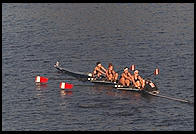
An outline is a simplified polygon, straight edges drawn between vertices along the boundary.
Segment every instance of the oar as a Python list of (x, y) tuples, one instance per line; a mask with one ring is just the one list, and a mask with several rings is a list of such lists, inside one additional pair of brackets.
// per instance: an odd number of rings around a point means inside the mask
[(132, 71), (136, 70), (135, 69), (135, 65), (133, 65), (135, 64), (131, 65), (129, 69)]
[[(128, 68), (132, 71), (136, 70), (135, 69), (135, 65), (134, 64), (132, 65)], [(118, 73), (122, 71), (123, 71), (125, 70), (120, 70), (118, 71), (116, 72)]]
[(123, 72), (122, 68), (121, 70), (116, 71), (116, 73), (118, 73)]
[(180, 99), (172, 97), (170, 97), (158, 94), (155, 94), (148, 92), (149, 94), (155, 96), (168, 99), (177, 101), (187, 103), (193, 103), (187, 100), (181, 99)]
[(153, 73), (147, 76), (146, 77), (146, 78), (152, 76), (154, 73), (154, 77), (155, 76), (159, 74), (159, 70), (160, 69), (156, 68)]
[(89, 79), (85, 78), (57, 78), (51, 77), (48, 79), (53, 80), (83, 80), (87, 81)]

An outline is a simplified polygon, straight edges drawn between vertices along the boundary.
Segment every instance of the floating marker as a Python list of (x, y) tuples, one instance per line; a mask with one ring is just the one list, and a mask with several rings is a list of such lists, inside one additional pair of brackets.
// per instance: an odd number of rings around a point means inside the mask
[(73, 84), (70, 84), (66, 83), (65, 86), (66, 89), (70, 89), (73, 88)]
[(40, 76), (36, 76), (35, 81), (37, 83), (47, 83), (48, 82), (48, 78)]
[(154, 74), (157, 75), (159, 74), (159, 69), (155, 69)]
[(133, 71), (135, 70), (135, 65), (131, 65), (130, 70)]
[(73, 85), (68, 83), (62, 82), (60, 84), (60, 88), (63, 89), (72, 89), (73, 87)]

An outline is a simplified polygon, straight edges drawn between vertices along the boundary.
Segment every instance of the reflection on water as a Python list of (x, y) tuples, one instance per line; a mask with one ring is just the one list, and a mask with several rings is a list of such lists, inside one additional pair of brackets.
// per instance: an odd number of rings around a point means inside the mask
[(158, 98), (156, 97), (143, 92), (132, 91), (118, 90), (114, 88), (112, 87), (114, 86), (111, 86), (95, 84), (91, 89), (92, 89), (93, 94), (98, 94), (98, 92), (101, 96), (105, 95), (113, 97), (117, 99), (118, 100), (119, 98), (124, 99), (126, 99), (127, 103), (128, 101), (130, 105), (140, 103), (138, 102), (147, 101), (149, 104), (152, 101), (156, 100)]
[(103, 93), (108, 95), (111, 96), (116, 97), (114, 96), (118, 97), (122, 97), (125, 96), (123, 97), (131, 95), (134, 96), (139, 99), (139, 98), (141, 95), (142, 94), (136, 91), (132, 91), (118, 90), (113, 87), (114, 86), (100, 85), (94, 85), (92, 89), (97, 92), (101, 92), (99, 93), (103, 92)]
[(47, 84), (37, 84), (36, 86), (36, 90), (41, 90), (47, 88)]
[(73, 92), (72, 91), (62, 90), (60, 91), (61, 97), (69, 96), (73, 94)]

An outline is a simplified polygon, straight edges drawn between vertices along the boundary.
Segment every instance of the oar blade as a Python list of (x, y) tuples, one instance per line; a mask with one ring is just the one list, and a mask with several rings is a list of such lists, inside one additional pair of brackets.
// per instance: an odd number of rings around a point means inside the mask
[(159, 69), (157, 67), (154, 72), (154, 75), (158, 75), (159, 73)]
[(130, 68), (131, 71), (134, 71), (135, 69), (135, 65), (131, 65)]

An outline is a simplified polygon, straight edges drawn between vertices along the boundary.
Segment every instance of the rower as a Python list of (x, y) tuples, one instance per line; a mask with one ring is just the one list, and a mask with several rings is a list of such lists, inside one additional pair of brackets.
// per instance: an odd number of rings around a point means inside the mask
[(106, 69), (102, 66), (100, 62), (97, 62), (96, 65), (96, 67), (95, 67), (93, 72), (92, 75), (93, 73), (92, 77), (96, 77), (100, 78), (102, 74), (103, 75), (106, 75)]
[(124, 71), (121, 75), (121, 77), (119, 81), (119, 83), (123, 85), (124, 86), (128, 86), (129, 87), (130, 86), (130, 82), (134, 82), (132, 83), (136, 82), (133, 80), (133, 76), (131, 74), (128, 70), (128, 67), (126, 67), (125, 66)]
[(148, 78), (145, 80), (145, 84), (144, 89), (151, 92), (154, 91), (158, 91), (158, 89), (156, 85)]
[(114, 68), (112, 64), (113, 63), (109, 63), (108, 68), (106, 71), (106, 76), (107, 80), (114, 82), (116, 82), (118, 78), (118, 72), (117, 74), (114, 70)]
[(133, 75), (135, 83), (134, 86), (139, 89), (143, 89), (145, 85), (145, 81), (140, 75), (139, 77), (139, 72), (140, 71), (136, 70), (134, 71), (134, 75)]

